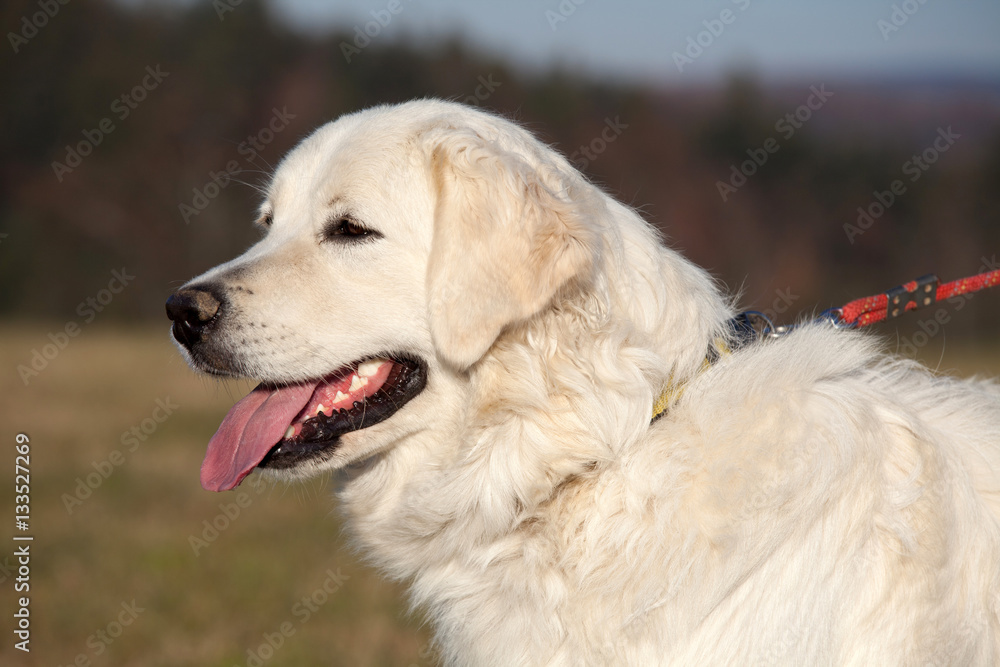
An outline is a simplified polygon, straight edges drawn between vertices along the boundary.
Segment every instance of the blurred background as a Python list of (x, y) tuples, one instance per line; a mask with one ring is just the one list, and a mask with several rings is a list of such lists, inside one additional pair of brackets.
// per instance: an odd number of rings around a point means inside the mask
[[(3, 466), (4, 535), (31, 535), (31, 654), (13, 649), (14, 546), (0, 550), (3, 665), (431, 665), (435, 662), (419, 613), (408, 614), (401, 588), (383, 581), (351, 553), (340, 533), (329, 481), (296, 487), (244, 484), (238, 493), (208, 494), (197, 483), (204, 446), (226, 411), (251, 385), (202, 379), (188, 370), (170, 343), (162, 302), (182, 282), (251, 245), (258, 191), (284, 153), (320, 124), (366, 106), (433, 95), (497, 111), (528, 126), (611, 194), (637, 208), (676, 247), (742, 295), (741, 302), (787, 322), (932, 272), (946, 281), (1000, 266), (1000, 6), (993, 0), (848, 0), (839, 3), (745, 0), (661, 3), (560, 0), (493, 2), (455, 0), (130, 2), (17, 0), (0, 8), (7, 44), (0, 60), (0, 336), (0, 415), (11, 461)], [(947, 372), (992, 374), (1000, 371), (1000, 293), (984, 292), (877, 326), (888, 347)], [(31, 437), (31, 524), (22, 532), (14, 526), (14, 438), (19, 432)]]

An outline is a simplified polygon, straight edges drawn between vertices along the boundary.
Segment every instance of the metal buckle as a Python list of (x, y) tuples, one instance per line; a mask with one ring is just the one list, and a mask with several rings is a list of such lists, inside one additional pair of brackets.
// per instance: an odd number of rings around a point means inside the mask
[(855, 328), (856, 324), (846, 322), (843, 318), (843, 310), (840, 308), (829, 308), (821, 313), (817, 318), (817, 321), (825, 321), (835, 328), (840, 329), (848, 329)]
[(754, 337), (762, 337), (770, 334), (774, 331), (775, 326), (771, 319), (761, 312), (751, 310), (747, 310), (740, 313), (731, 320), (731, 327), (736, 334), (741, 343)]
[(892, 288), (886, 292), (888, 299), (886, 314), (886, 319), (895, 318), (908, 311), (928, 306), (936, 302), (937, 289), (940, 284), (939, 278), (933, 274), (928, 274), (908, 283)]

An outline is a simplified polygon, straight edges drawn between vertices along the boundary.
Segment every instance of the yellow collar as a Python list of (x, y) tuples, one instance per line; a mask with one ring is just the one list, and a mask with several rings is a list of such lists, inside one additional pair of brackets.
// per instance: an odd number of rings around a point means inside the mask
[[(678, 401), (683, 394), (687, 382), (674, 382), (672, 376), (666, 386), (655, 400), (653, 406), (651, 421), (655, 421), (666, 413), (669, 407)], [(722, 357), (731, 355), (732, 351), (726, 341), (722, 338), (717, 338), (710, 348), (697, 373), (694, 377), (704, 372)]]

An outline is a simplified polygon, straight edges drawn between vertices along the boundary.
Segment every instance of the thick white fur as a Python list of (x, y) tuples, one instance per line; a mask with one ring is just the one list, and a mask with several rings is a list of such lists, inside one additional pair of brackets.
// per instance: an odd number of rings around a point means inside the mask
[[(363, 356), (391, 350), (416, 354), (428, 363), (428, 389), (383, 424), (346, 435), (334, 458), (299, 473), (340, 469), (342, 505), (360, 549), (390, 577), (411, 582), (414, 603), (428, 610), (442, 661), (449, 665), (988, 665), (1000, 664), (1000, 392), (993, 382), (950, 379), (884, 354), (871, 336), (817, 325), (745, 348), (699, 373), (706, 351), (732, 313), (728, 302), (707, 274), (667, 247), (638, 215), (589, 184), (563, 158), (508, 121), (454, 104), (420, 101), (353, 114), (318, 130), (281, 163), (264, 207), (275, 219), (267, 237), (242, 257), (201, 277), (234, 287), (232, 320), (223, 331), (237, 371), (275, 382), (316, 377)], [(346, 248), (316, 241), (323, 221), (346, 210), (385, 238)], [(671, 381), (687, 387), (668, 414), (650, 426), (653, 398)], [(260, 336), (260, 321), (285, 334), (280, 343)]]

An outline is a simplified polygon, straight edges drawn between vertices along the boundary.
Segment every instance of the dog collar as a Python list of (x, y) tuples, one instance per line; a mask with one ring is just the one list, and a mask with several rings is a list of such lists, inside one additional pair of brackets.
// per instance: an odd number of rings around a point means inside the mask
[[(765, 338), (781, 336), (789, 332), (791, 327), (777, 326), (765, 315), (757, 311), (744, 311), (727, 321), (724, 327), (725, 335), (715, 338), (709, 346), (704, 359), (695, 377), (703, 373), (722, 358), (730, 356), (737, 350)], [(672, 377), (653, 403), (651, 422), (654, 422), (665, 414), (670, 406), (677, 402), (683, 394), (687, 382), (675, 382)]]
[[(682, 397), (687, 382), (675, 382), (671, 376), (666, 386), (654, 401), (651, 420), (651, 424), (664, 415), (670, 406), (677, 402)], [(718, 338), (712, 344), (695, 377), (703, 373), (722, 357), (732, 355), (732, 350), (723, 338)]]

